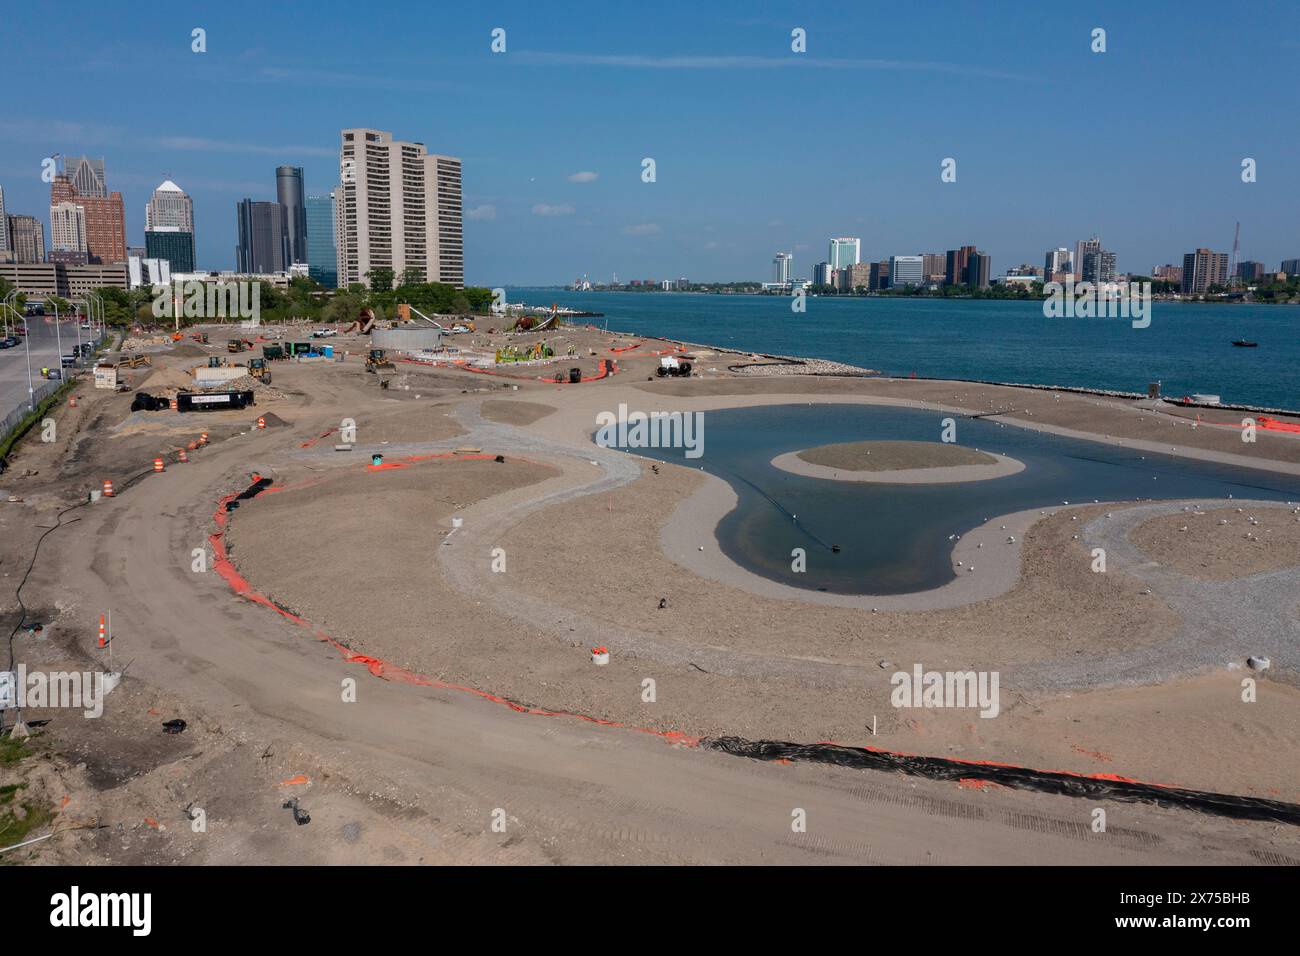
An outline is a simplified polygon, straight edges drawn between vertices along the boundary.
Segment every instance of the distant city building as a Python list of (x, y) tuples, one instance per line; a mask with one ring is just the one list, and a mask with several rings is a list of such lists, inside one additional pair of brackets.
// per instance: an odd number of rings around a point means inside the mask
[(1087, 281), (1096, 281), (1087, 279), (1084, 275), (1085, 263), (1085, 257), (1090, 252), (1101, 252), (1101, 239), (1095, 235), (1090, 239), (1077, 241), (1072, 259), (1073, 269), (1077, 277), (1083, 278)]
[(192, 233), (194, 232), (193, 205), (191, 198), (171, 180), (165, 180), (153, 193), (145, 208), (145, 231), (161, 228), (175, 228)]
[(89, 265), (89, 254), (84, 250), (73, 250), (51, 249), (46, 258), (47, 262), (69, 265)]
[(973, 288), (982, 289), (989, 287), (991, 279), (991, 259), (989, 255), (983, 253), (975, 252), (970, 255), (967, 265), (967, 277), (966, 284)]
[(945, 284), (954, 286), (967, 284), (968, 275), (967, 268), (970, 256), (974, 255), (977, 251), (975, 246), (964, 246), (955, 250), (950, 250), (946, 253), (945, 268)]
[(464, 275), (461, 162), (458, 158), (428, 153), (424, 144), (394, 140), (389, 132), (363, 128), (341, 130), (340, 183), (336, 195), (338, 229), (336, 233), (338, 285), (343, 288), (353, 283), (370, 284), (366, 274), (379, 269), (391, 269), (397, 283), (409, 272), (423, 282), (440, 282), (463, 288)]
[(1184, 255), (1183, 263), (1181, 291), (1185, 294), (1204, 294), (1210, 287), (1226, 285), (1228, 276), (1228, 266), (1229, 256), (1225, 253), (1217, 253), (1207, 248), (1199, 248), (1193, 252)]
[(841, 269), (860, 263), (860, 238), (833, 238), (829, 244), (829, 262), (832, 269)]
[[(65, 202), (72, 202), (83, 208), (85, 225), (86, 248), (91, 264), (126, 263), (125, 212), (121, 193), (114, 191), (101, 196), (84, 195), (66, 174), (56, 174), (51, 185), (51, 209)], [(90, 182), (93, 188), (102, 190), (102, 161), (98, 163), (82, 158), (74, 168), (81, 180)]]
[(305, 199), (306, 206), (307, 250), (310, 278), (328, 288), (337, 288), (338, 280), (335, 235), (335, 194), (332, 192), (325, 196), (310, 196)]
[(1043, 270), (1045, 282), (1063, 282), (1074, 274), (1073, 261), (1069, 249), (1065, 247), (1059, 247), (1047, 251)]
[(87, 250), (85, 212), (83, 207), (72, 201), (64, 201), (51, 206), (50, 213), (51, 235), (51, 251), (59, 253), (68, 252), (86, 254)]
[(1043, 268), (1026, 263), (1022, 263), (1021, 265), (1013, 267), (1007, 269), (1006, 278), (1032, 278), (1039, 279), (1043, 277)]
[(3, 186), (0, 186), (0, 260), (4, 260), (8, 259), (11, 252), (11, 244), (9, 238), (9, 232), (8, 221), (5, 209)]
[(106, 187), (105, 164), (103, 159), (93, 160), (84, 156), (77, 158), (65, 157), (63, 161), (64, 173), (76, 189), (80, 196), (90, 198), (107, 198), (109, 194)]
[(792, 254), (788, 253), (780, 252), (773, 257), (773, 282), (777, 284), (787, 284), (791, 281), (792, 261)]
[(145, 232), (147, 259), (159, 259), (167, 261), (172, 272), (195, 272), (194, 237), (193, 233), (172, 226), (161, 226)]
[(946, 280), (946, 255), (941, 253), (923, 254), (923, 277), (926, 284), (932, 283), (941, 284)]
[(287, 272), (289, 255), (285, 211), (283, 206), (277, 202), (255, 201), (245, 199), (237, 203), (238, 244), (236, 250), (236, 271), (243, 273), (272, 273)]
[(1280, 271), (1290, 275), (1295, 275), (1300, 272), (1300, 258), (1286, 259), (1281, 261)]
[(906, 286), (919, 286), (924, 283), (923, 268), (925, 259), (921, 256), (892, 256), (889, 261), (890, 265), (890, 288), (900, 288)]
[(1266, 273), (1266, 268), (1264, 262), (1252, 261), (1243, 261), (1238, 263), (1236, 277), (1246, 281), (1256, 281), (1262, 279)]
[(889, 288), (890, 268), (889, 260), (882, 260), (877, 262), (870, 263), (868, 269), (868, 282), (867, 286), (869, 291), (880, 291)]
[(67, 264), (55, 262), (16, 262), (0, 264), (0, 276), (12, 282), (21, 292), (33, 297), (45, 297), (56, 295), (65, 298), (79, 298), (94, 290), (108, 287), (126, 290), (129, 286), (126, 262), (107, 265), (99, 264)]
[(828, 262), (823, 261), (814, 265), (812, 271), (812, 284), (818, 286), (830, 286), (835, 284), (834, 279), (837, 269)]
[(860, 288), (865, 290), (870, 288), (871, 263), (854, 263), (839, 270), (840, 278), (840, 286), (844, 291), (855, 292)]
[(302, 168), (284, 165), (276, 168), (277, 200), (285, 209), (286, 223), (290, 263), (309, 263), (309, 241), (307, 227)]
[(170, 263), (165, 259), (142, 257), (132, 255), (128, 257), (128, 282), (129, 288), (133, 289), (145, 286), (169, 285), (171, 281), (170, 274)]
[(1114, 283), (1116, 279), (1116, 254), (1099, 248), (1086, 250), (1083, 255), (1081, 273), (1082, 281), (1098, 284), (1105, 283)]
[(42, 223), (34, 217), (25, 215), (10, 215), (6, 217), (10, 253), (15, 263), (44, 263), (46, 259), (44, 231)]
[(1159, 281), (1169, 282), (1181, 285), (1183, 273), (1182, 267), (1170, 264), (1154, 267), (1152, 273), (1152, 278)]

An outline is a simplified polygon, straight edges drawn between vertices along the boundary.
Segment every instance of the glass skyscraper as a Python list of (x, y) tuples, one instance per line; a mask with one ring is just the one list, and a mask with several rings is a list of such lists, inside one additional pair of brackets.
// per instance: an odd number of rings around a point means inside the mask
[(308, 196), (305, 202), (308, 261), (310, 278), (328, 288), (338, 287), (335, 234), (335, 197), (332, 191), (328, 196)]

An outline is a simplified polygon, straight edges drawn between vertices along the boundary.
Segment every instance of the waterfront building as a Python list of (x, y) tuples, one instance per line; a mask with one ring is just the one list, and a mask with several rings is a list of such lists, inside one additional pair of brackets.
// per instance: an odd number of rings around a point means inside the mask
[(782, 285), (787, 284), (791, 281), (792, 261), (792, 254), (783, 252), (778, 252), (774, 257), (772, 261), (773, 265), (773, 283)]
[(391, 269), (396, 283), (410, 272), (421, 282), (441, 282), (463, 288), (464, 278), (461, 159), (429, 153), (424, 144), (394, 140), (391, 133), (367, 128), (350, 128), (341, 130), (340, 184), (336, 192), (338, 229), (336, 233), (338, 285), (345, 288), (352, 283), (370, 284), (366, 274), (378, 269)]
[(947, 251), (945, 265), (945, 284), (952, 286), (967, 284), (968, 276), (967, 268), (970, 256), (976, 253), (976, 247), (968, 245), (954, 250)]
[(309, 242), (307, 230), (302, 168), (284, 165), (276, 168), (277, 201), (284, 207), (290, 263), (305, 263), (309, 261)]
[(917, 255), (912, 256), (892, 256), (889, 261), (890, 270), (889, 274), (891, 288), (900, 288), (906, 286), (921, 286), (924, 282), (923, 270), (924, 264), (924, 257)]
[(1224, 286), (1227, 282), (1229, 256), (1225, 253), (1217, 253), (1207, 248), (1199, 248), (1192, 252), (1184, 255), (1183, 263), (1181, 291), (1185, 294), (1204, 294), (1211, 286)]
[(831, 238), (829, 245), (829, 262), (832, 269), (841, 269), (860, 263), (860, 238)]

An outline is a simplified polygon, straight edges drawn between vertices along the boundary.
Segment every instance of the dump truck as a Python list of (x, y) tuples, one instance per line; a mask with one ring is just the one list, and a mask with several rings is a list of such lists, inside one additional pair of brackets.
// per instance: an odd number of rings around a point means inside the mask
[(282, 360), (286, 358), (285, 349), (279, 345), (263, 345), (263, 358), (268, 361)]
[(381, 370), (388, 371), (395, 371), (395, 364), (387, 358), (385, 350), (375, 348), (370, 350), (366, 362), (366, 371), (376, 373)]

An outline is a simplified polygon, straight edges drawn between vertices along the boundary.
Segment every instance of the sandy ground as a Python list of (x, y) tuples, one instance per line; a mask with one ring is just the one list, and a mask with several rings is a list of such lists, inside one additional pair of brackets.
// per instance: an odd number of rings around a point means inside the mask
[[(957, 383), (828, 376), (734, 376), (729, 366), (766, 363), (718, 350), (692, 349), (697, 377), (658, 381), (653, 370), (673, 344), (567, 328), (547, 341), (580, 354), (502, 377), (408, 365), (380, 377), (362, 371), (363, 339), (340, 336), (343, 363), (275, 363), (275, 404), (228, 414), (130, 416), (130, 396), (81, 391), (78, 407), (55, 410), (59, 441), (25, 443), (0, 485), (0, 542), (0, 579), (13, 587), (55, 514), (113, 478), (120, 499), (69, 514), (48, 539), (24, 597), (45, 633), (18, 639), (22, 659), (54, 665), (92, 660), (95, 616), (113, 606), (133, 668), (103, 723), (58, 719), (41, 728), (23, 780), (70, 825), (90, 827), (23, 858), (78, 862), (419, 862), (716, 861), (804, 859), (758, 835), (766, 810), (780, 808), (786, 835), (792, 787), (815, 783), (834, 808), (836, 853), (861, 862), (942, 860), (923, 847), (941, 836), (955, 859), (1090, 860), (1082, 844), (1053, 848), (1048, 836), (1088, 809), (1077, 799), (962, 791), (959, 787), (866, 774), (870, 805), (839, 804), (840, 772), (687, 760), (652, 737), (520, 715), (457, 691), (427, 697), (371, 676), (312, 638), (316, 628), (361, 653), (527, 704), (658, 730), (843, 742), (1300, 800), (1295, 768), (1277, 757), (1300, 747), (1300, 692), (1270, 675), (1240, 672), (1235, 652), (1154, 683), (1088, 688), (1090, 673), (1136, 652), (1157, 656), (1204, 613), (1130, 563), (1094, 574), (1084, 529), (1125, 506), (1073, 506), (1025, 516), (1010, 546), (997, 519), (955, 544), (954, 561), (1004, 583), (935, 609), (845, 607), (719, 581), (665, 549), (665, 528), (716, 479), (594, 448), (588, 440), (595, 412), (625, 403), (652, 410), (798, 401), (869, 401), (1002, 414), (1007, 421), (1278, 470), (1300, 470), (1300, 441), (1270, 432), (1244, 444), (1226, 412), (1221, 426), (1115, 399)], [(1132, 543), (1173, 572), (1247, 574), (1299, 565), (1289, 514), (1252, 510), (1260, 526), (1227, 516), (1241, 542), (1227, 548), (1211, 518), (1159, 516), (1133, 532)], [(229, 521), (230, 557), (255, 586), (311, 622), (299, 629), (263, 607), (237, 601), (217, 576), (189, 574), (191, 548), (207, 536), (215, 497), (246, 485), (252, 471), (274, 476), (279, 490), (247, 502)], [(1246, 858), (1285, 863), (1276, 830), (1130, 810), (1173, 860)], [(889, 676), (920, 662), (925, 668), (995, 670), (1003, 675), (1000, 714), (893, 708)], [(377, 449), (390, 461), (472, 443), (507, 460), (431, 459), (376, 473), (363, 465)], [(619, 363), (614, 377), (573, 387), (538, 380), (576, 363), (590, 376), (602, 358)], [(203, 431), (211, 448), (155, 477), (148, 464)], [(188, 343), (154, 361), (176, 370), (225, 351), (217, 333), (207, 348)], [(224, 840), (193, 837), (186, 806), (213, 806)], [(523, 833), (493, 835), (483, 821), (503, 803)], [(339, 676), (360, 674), (362, 705), (339, 707)], [(295, 828), (283, 801), (302, 793), (314, 824)], [(1034, 824), (1006, 834), (989, 829), (1013, 811)], [(158, 723), (175, 715), (190, 722), (183, 736), (161, 735)], [(713, 537), (709, 521), (690, 530), (692, 556)], [(476, 334), (479, 343), (526, 345), (537, 338)], [(349, 421), (357, 430), (353, 452), (333, 451)], [(612, 664), (594, 668), (588, 648), (609, 645)], [(1245, 677), (1259, 680), (1258, 700), (1241, 700)], [(1277, 547), (1260, 552), (1246, 531)]]
[(1209, 580), (1222, 581), (1294, 567), (1300, 562), (1300, 508), (1226, 508), (1171, 515), (1148, 520), (1130, 532), (1129, 539), (1157, 562), (1181, 573)]
[(832, 444), (796, 452), (797, 456), (805, 462), (830, 468), (853, 471), (883, 471), (993, 464), (997, 460), (987, 453), (953, 444), (905, 441), (864, 441)]
[(900, 441), (878, 442), (867, 441), (835, 444), (775, 456), (771, 463), (776, 468), (805, 476), (834, 480), (899, 484), (968, 482), (1008, 476), (1024, 469), (1023, 463), (1009, 457), (951, 444)]

